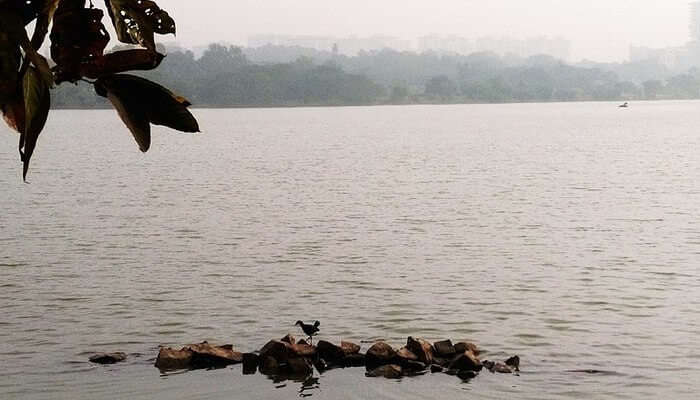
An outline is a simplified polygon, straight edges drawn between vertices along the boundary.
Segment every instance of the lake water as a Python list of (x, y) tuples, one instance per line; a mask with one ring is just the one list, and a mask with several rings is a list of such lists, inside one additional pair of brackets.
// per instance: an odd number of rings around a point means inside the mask
[[(0, 399), (287, 399), (309, 394), (315, 399), (505, 399), (582, 399), (697, 398), (700, 380), (700, 102), (644, 102), (623, 110), (610, 103), (216, 110), (195, 110), (205, 135), (182, 135), (157, 127), (150, 153), (143, 155), (113, 111), (57, 111), (52, 113), (33, 160), (28, 186), (22, 183), (16, 135), (0, 127), (0, 272)], [(440, 373), (393, 382), (364, 378), (364, 369), (329, 371), (310, 383), (274, 382), (262, 376), (242, 377), (240, 367), (162, 376), (152, 363), (160, 344), (178, 345), (203, 340), (232, 344), (246, 352), (293, 331), (296, 319), (321, 320), (321, 339), (363, 341), (382, 338), (399, 347), (409, 334), (430, 339), (471, 339), (487, 351), (484, 358), (503, 359), (516, 353), (522, 357), (521, 376), (483, 374), (468, 383)], [(98, 351), (122, 351), (132, 354), (126, 363), (106, 367), (88, 364), (87, 357)], [(569, 371), (599, 369), (598, 375)]]

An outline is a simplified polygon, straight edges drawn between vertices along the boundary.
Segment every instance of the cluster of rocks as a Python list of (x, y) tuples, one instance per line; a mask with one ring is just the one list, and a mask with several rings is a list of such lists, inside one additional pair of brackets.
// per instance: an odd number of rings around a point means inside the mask
[(465, 379), (472, 379), (484, 368), (495, 373), (515, 373), (519, 371), (520, 358), (516, 355), (503, 362), (479, 360), (480, 351), (473, 343), (465, 342), (452, 343), (449, 339), (432, 344), (424, 339), (408, 337), (406, 345), (397, 349), (382, 341), (376, 342), (363, 354), (360, 346), (354, 343), (343, 341), (338, 345), (322, 340), (314, 346), (303, 340), (296, 341), (293, 336), (288, 335), (279, 340), (271, 340), (258, 351), (251, 353), (242, 353), (235, 351), (231, 345), (215, 346), (206, 342), (184, 346), (181, 350), (164, 347), (160, 349), (155, 366), (164, 371), (192, 368), (215, 368), (242, 363), (243, 374), (254, 374), (258, 372), (270, 376), (305, 377), (313, 374), (314, 368), (321, 373), (332, 368), (366, 367), (366, 376), (393, 379), (430, 372), (442, 372)]

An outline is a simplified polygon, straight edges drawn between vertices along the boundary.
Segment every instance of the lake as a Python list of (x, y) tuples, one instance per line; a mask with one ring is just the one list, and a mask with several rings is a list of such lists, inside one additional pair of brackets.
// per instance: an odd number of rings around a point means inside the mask
[[(183, 135), (159, 127), (154, 129), (152, 150), (144, 156), (114, 111), (54, 111), (39, 142), (28, 177), (30, 184), (22, 184), (16, 134), (0, 127), (1, 202), (0, 227), (0, 399), (284, 399), (311, 395), (313, 399), (505, 399), (582, 399), (697, 398), (700, 380), (700, 102), (639, 102), (624, 110), (611, 103), (594, 103), (211, 110), (194, 110), (205, 134)], [(483, 358), (504, 359), (517, 353), (522, 359), (520, 376), (483, 373), (469, 383), (443, 373), (392, 381), (365, 378), (363, 369), (333, 370), (306, 382), (274, 382), (262, 376), (242, 376), (240, 367), (163, 375), (152, 365), (160, 344), (176, 346), (203, 340), (233, 344), (241, 351), (257, 350), (269, 339), (299, 332), (295, 320), (321, 320), (321, 338), (333, 341), (385, 339), (397, 347), (410, 335), (432, 340), (471, 339), (487, 352)], [(88, 356), (99, 351), (129, 352), (129, 361), (108, 367), (89, 364)]]

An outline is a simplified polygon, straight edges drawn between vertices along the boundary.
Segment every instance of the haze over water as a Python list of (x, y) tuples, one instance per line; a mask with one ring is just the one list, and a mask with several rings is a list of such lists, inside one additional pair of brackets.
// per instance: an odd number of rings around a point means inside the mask
[[(609, 103), (220, 110), (195, 110), (205, 135), (182, 135), (156, 128), (151, 152), (143, 156), (113, 111), (53, 111), (33, 160), (29, 186), (21, 183), (15, 135), (0, 127), (1, 204), (0, 225), (0, 305), (0, 399), (289, 398), (307, 393), (318, 399), (385, 398), (579, 398), (583, 399), (694, 398), (700, 389), (697, 345), (700, 341), (700, 223), (700, 168), (697, 102), (641, 102), (624, 111)], [(296, 332), (295, 320), (321, 320), (321, 339), (386, 340), (398, 347), (409, 334), (430, 339), (471, 339), (487, 351), (484, 358), (501, 359), (517, 353), (522, 359), (520, 376), (498, 376), (485, 372), (469, 383), (439, 373), (395, 382), (365, 379), (362, 370), (333, 370), (305, 384), (241, 376), (240, 367), (163, 376), (152, 365), (159, 344), (178, 345), (201, 340), (233, 344), (242, 351), (256, 350), (269, 339)], [(122, 351), (132, 354), (126, 363), (104, 368), (86, 361), (96, 351)], [(573, 370), (599, 370), (595, 375)]]

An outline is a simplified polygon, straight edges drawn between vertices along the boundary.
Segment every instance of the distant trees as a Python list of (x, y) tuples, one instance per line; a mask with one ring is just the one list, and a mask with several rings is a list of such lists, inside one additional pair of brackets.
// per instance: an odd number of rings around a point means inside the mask
[[(692, 70), (685, 74), (649, 80), (637, 83), (620, 79), (617, 73), (593, 63), (571, 66), (544, 54), (522, 59), (512, 55), (502, 57), (486, 51), (465, 56), (425, 53), (421, 54), (388, 50), (362, 52), (354, 57), (307, 49), (269, 46), (257, 49), (247, 49), (213, 44), (197, 59), (192, 52), (179, 50), (169, 53), (158, 70), (140, 74), (165, 84), (193, 100), (195, 104), (220, 107), (233, 106), (336, 105), (478, 102), (483, 103), (611, 100), (679, 98), (700, 98), (700, 70)], [(80, 86), (76, 88), (61, 88), (56, 91), (54, 104), (61, 106), (105, 106), (104, 101), (91, 95), (91, 90)], [(628, 66), (628, 75), (635, 67), (640, 76), (649, 76), (658, 66), (643, 62), (636, 67)]]

